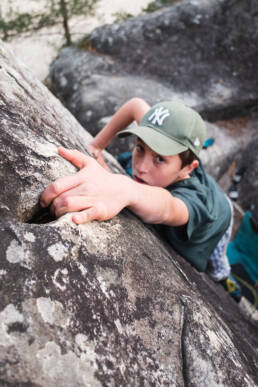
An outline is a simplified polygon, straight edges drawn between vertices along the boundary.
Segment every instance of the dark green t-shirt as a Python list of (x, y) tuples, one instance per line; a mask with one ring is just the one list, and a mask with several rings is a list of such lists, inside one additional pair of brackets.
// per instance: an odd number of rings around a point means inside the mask
[[(186, 205), (189, 211), (189, 220), (187, 225), (176, 227), (161, 225), (155, 226), (168, 240), (171, 245), (185, 258), (189, 261), (200, 271), (205, 271), (209, 259), (213, 251), (230, 224), (231, 216), (231, 210), (227, 199), (225, 195), (213, 178), (205, 173), (201, 162), (199, 159), (200, 165), (191, 173), (191, 177), (173, 184), (167, 188), (173, 196), (180, 198)], [(118, 160), (125, 169), (128, 174), (132, 176), (131, 165), (131, 153), (123, 153)]]
[(201, 161), (200, 165), (191, 173), (191, 177), (173, 184), (167, 188), (173, 196), (181, 199), (186, 205), (189, 211), (189, 220), (187, 225), (176, 227), (160, 225), (159, 229), (178, 252), (189, 261), (200, 271), (205, 271), (209, 259), (213, 251), (230, 224), (231, 216), (231, 208), (225, 195), (213, 178), (205, 173)]

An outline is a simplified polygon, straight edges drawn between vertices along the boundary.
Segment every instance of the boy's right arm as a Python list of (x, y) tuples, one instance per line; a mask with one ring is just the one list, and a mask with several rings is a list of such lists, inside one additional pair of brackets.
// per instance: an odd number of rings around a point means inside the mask
[(150, 105), (146, 103), (143, 99), (139, 98), (132, 98), (127, 102), (119, 108), (119, 109), (113, 116), (107, 125), (96, 135), (92, 141), (88, 146), (88, 149), (92, 154), (97, 161), (103, 166), (105, 166), (104, 160), (102, 158), (101, 153), (115, 136), (119, 132), (123, 130), (127, 127), (135, 120), (139, 125), (139, 123), (146, 112), (150, 109)]
[(63, 148), (59, 148), (58, 151), (60, 155), (77, 167), (79, 171), (71, 176), (67, 176), (57, 180), (49, 185), (42, 194), (40, 202), (43, 207), (50, 206), (50, 210), (57, 217), (69, 212), (74, 212), (71, 219), (77, 224), (84, 223), (95, 220), (101, 221), (110, 219), (117, 215), (123, 208), (127, 207), (145, 222), (156, 224), (165, 224), (175, 226), (186, 224), (189, 218), (189, 212), (184, 202), (177, 198), (172, 196), (170, 192), (163, 188), (151, 186), (139, 183), (127, 176), (119, 174), (114, 174), (105, 170), (95, 159), (75, 150), (70, 150)]

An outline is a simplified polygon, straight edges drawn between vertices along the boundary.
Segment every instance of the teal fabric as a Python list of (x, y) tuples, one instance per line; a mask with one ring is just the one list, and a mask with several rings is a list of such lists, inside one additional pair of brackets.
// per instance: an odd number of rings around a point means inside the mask
[[(231, 210), (227, 198), (223, 192), (212, 177), (206, 174), (200, 160), (200, 165), (192, 173), (190, 178), (173, 184), (167, 188), (173, 196), (180, 198), (187, 205), (190, 216), (188, 225), (180, 227), (174, 227), (163, 225), (156, 226), (161, 233), (166, 237), (171, 245), (185, 258), (189, 261), (200, 271), (205, 271), (207, 266), (208, 261), (213, 251), (229, 226), (231, 218)], [(127, 172), (131, 175), (131, 154), (127, 153), (120, 156), (120, 162)]]
[(130, 152), (124, 152), (118, 156), (117, 160), (125, 170), (129, 176), (133, 177), (132, 172), (132, 153)]
[(250, 220), (251, 220), (251, 212), (247, 211), (244, 216), (241, 223), (237, 233), (233, 241), (229, 243), (227, 250), (228, 259), (231, 265), (238, 263), (242, 264), (255, 284), (258, 280), (258, 235), (252, 228)]

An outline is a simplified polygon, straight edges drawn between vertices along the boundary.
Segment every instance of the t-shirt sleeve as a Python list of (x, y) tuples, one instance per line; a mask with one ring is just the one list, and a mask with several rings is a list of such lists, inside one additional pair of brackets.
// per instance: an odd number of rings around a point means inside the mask
[(189, 218), (188, 222), (186, 226), (186, 232), (188, 239), (190, 239), (194, 231), (198, 229), (200, 225), (204, 223), (209, 224), (212, 220), (212, 218), (207, 211), (205, 194), (201, 192), (197, 192), (193, 190), (185, 189), (181, 189), (179, 190), (174, 190), (170, 193), (174, 196), (182, 200), (186, 205), (188, 209), (189, 213)]

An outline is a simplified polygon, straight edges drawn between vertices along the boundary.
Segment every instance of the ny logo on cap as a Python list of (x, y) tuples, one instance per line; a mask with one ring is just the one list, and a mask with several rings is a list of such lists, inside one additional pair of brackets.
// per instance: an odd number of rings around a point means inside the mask
[(171, 115), (170, 114), (167, 108), (162, 107), (158, 107), (160, 108), (156, 108), (154, 112), (148, 117), (148, 119), (153, 125), (158, 124), (160, 127), (163, 123), (164, 119)]
[(198, 147), (199, 147), (201, 143), (200, 142), (199, 138), (197, 137), (196, 136), (194, 143), (195, 146)]

